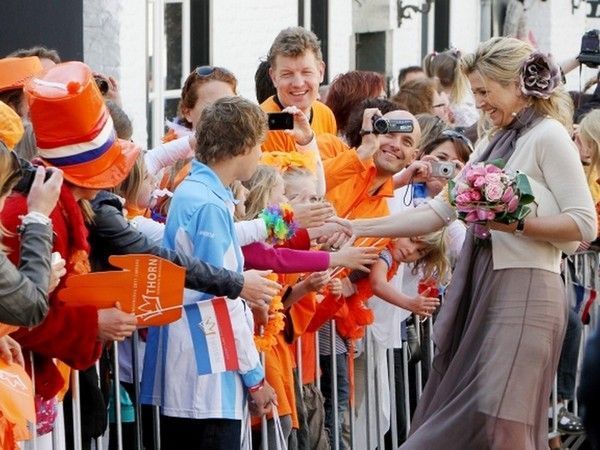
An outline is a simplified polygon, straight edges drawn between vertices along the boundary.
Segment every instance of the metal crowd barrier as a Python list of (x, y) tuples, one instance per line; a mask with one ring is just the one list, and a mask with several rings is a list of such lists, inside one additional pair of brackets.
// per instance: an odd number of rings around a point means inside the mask
[[(411, 391), (414, 391), (416, 400), (421, 396), (423, 387), (423, 373), (429, 370), (433, 353), (433, 342), (421, 335), (421, 326), (416, 325), (417, 334), (420, 344), (429, 347), (424, 359), (414, 365), (414, 378), (409, 372), (409, 356), (407, 343), (400, 349), (403, 382), (401, 386), (404, 405), (396, 405), (396, 359), (399, 355), (392, 348), (386, 349), (384, 358), (387, 363), (387, 377), (389, 401), (388, 423), (382, 423), (382, 388), (379, 384), (379, 370), (371, 331), (367, 329), (362, 354), (359, 358), (364, 359), (364, 380), (356, 380), (356, 372), (348, 374), (355, 382), (355, 386), (362, 382), (364, 386), (364, 417), (358, 418), (358, 411), (363, 405), (358, 405), (351, 391), (348, 412), (343, 418), (338, 415), (338, 394), (336, 348), (336, 323), (332, 319), (329, 336), (331, 347), (331, 398), (333, 420), (332, 439), (336, 448), (363, 450), (397, 448), (401, 445), (400, 434), (406, 436), (410, 429), (410, 419), (415, 406), (411, 399)], [(122, 417), (120, 400), (118, 348), (117, 343), (113, 343), (113, 402), (116, 422), (108, 425), (116, 429), (117, 450), (130, 449), (143, 450), (142, 429), (143, 425), (138, 382), (140, 368), (138, 362), (138, 335), (136, 331), (132, 339), (132, 367), (135, 390), (135, 442), (123, 442)], [(563, 272), (567, 287), (574, 281), (586, 287), (597, 290), (600, 286), (600, 260), (598, 252), (586, 251), (570, 256)], [(71, 387), (73, 410), (74, 450), (81, 450), (81, 416), (78, 372), (73, 370), (71, 377)], [(600, 322), (600, 308), (597, 303), (592, 307), (590, 324), (583, 326), (576, 381), (576, 391), (579, 384), (581, 363), (587, 338)], [(549, 439), (560, 435), (557, 425), (558, 404), (557, 399), (557, 383), (555, 378), (550, 405), (552, 409), (552, 426), (549, 432)], [(158, 407), (153, 407), (153, 442), (155, 450), (160, 450), (160, 415)], [(562, 448), (576, 450), (584, 443), (584, 434), (565, 436)], [(52, 435), (52, 450), (64, 449), (63, 424), (59, 423)], [(297, 343), (297, 379), (302, 393), (302, 363), (301, 338)], [(316, 386), (321, 389), (318, 334), (315, 338), (315, 365), (317, 369)], [(262, 450), (269, 450), (268, 442), (267, 421), (264, 417), (261, 424)], [(108, 432), (93, 442), (92, 448), (103, 450), (108, 448)], [(405, 421), (403, 431), (397, 428), (397, 407), (404, 411)], [(39, 449), (38, 439), (32, 431), (33, 438), (25, 443), (25, 450)], [(346, 439), (339, 434), (339, 424), (344, 421), (348, 422), (349, 434)], [(433, 322), (431, 318), (421, 324), (428, 330), (427, 337), (431, 336)], [(571, 409), (577, 416), (578, 410), (576, 395)], [(359, 429), (364, 431), (363, 441), (358, 437)], [(386, 448), (385, 437), (389, 432), (389, 443)], [(349, 441), (350, 446), (339, 446), (344, 441)], [(262, 355), (263, 365), (266, 358)]]

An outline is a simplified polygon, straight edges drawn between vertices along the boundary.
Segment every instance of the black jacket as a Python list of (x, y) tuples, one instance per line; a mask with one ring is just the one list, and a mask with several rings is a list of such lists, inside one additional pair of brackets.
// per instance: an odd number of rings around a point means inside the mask
[(195, 258), (170, 250), (161, 247), (153, 243), (131, 225), (123, 216), (122, 205), (118, 197), (106, 191), (101, 191), (91, 203), (95, 215), (93, 224), (89, 226), (90, 235), (89, 240), (91, 247), (90, 261), (94, 271), (115, 269), (108, 262), (109, 255), (138, 254), (151, 254), (168, 260), (180, 266), (186, 267), (185, 287), (191, 289), (208, 293), (218, 296), (226, 296), (230, 298), (238, 298), (243, 286), (243, 276), (239, 273), (216, 267)]

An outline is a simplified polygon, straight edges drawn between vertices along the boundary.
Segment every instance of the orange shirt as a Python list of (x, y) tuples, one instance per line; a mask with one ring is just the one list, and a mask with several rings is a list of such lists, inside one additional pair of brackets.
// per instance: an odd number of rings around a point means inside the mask
[[(312, 105), (312, 110), (311, 127), (316, 135), (326, 133), (337, 134), (337, 125), (332, 111), (323, 103), (316, 101)], [(293, 137), (280, 130), (268, 131), (266, 139), (262, 146), (262, 151), (292, 151), (296, 150), (296, 145)], [(276, 101), (274, 95), (263, 102), (260, 106), (266, 112), (280, 112), (283, 110)]]
[[(338, 143), (333, 150), (324, 146), (322, 152), (326, 155), (332, 155), (331, 157), (324, 159), (324, 167), (327, 184), (326, 198), (332, 203), (339, 217), (350, 219), (383, 217), (389, 215), (388, 198), (393, 197), (394, 193), (393, 182), (391, 177), (374, 193), (369, 193), (370, 188), (376, 176), (376, 169), (372, 160), (361, 161), (354, 149), (342, 146)], [(366, 246), (375, 243), (377, 247), (382, 248), (388, 243), (389, 239), (368, 238), (358, 240), (359, 246)]]

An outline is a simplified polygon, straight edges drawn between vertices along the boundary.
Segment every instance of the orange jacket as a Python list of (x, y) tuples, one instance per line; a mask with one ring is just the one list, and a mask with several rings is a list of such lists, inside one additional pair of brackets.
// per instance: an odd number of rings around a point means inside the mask
[[(337, 125), (332, 111), (323, 103), (319, 101), (315, 101), (312, 106), (312, 111), (311, 126), (314, 132), (317, 136), (324, 133), (330, 133), (335, 135), (337, 132)], [(283, 131), (277, 130), (267, 132), (267, 138), (262, 146), (262, 151), (292, 151), (296, 150), (296, 145), (294, 139)], [(283, 110), (276, 101), (274, 95), (263, 102), (260, 106), (266, 112), (280, 112)]]

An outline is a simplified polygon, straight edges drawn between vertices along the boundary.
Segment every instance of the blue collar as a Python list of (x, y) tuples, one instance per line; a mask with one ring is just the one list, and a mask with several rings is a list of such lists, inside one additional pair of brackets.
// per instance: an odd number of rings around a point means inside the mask
[(208, 166), (195, 159), (192, 162), (192, 166), (187, 179), (191, 181), (201, 183), (208, 187), (212, 192), (225, 202), (234, 200), (233, 195), (229, 187), (225, 186), (215, 172)]

